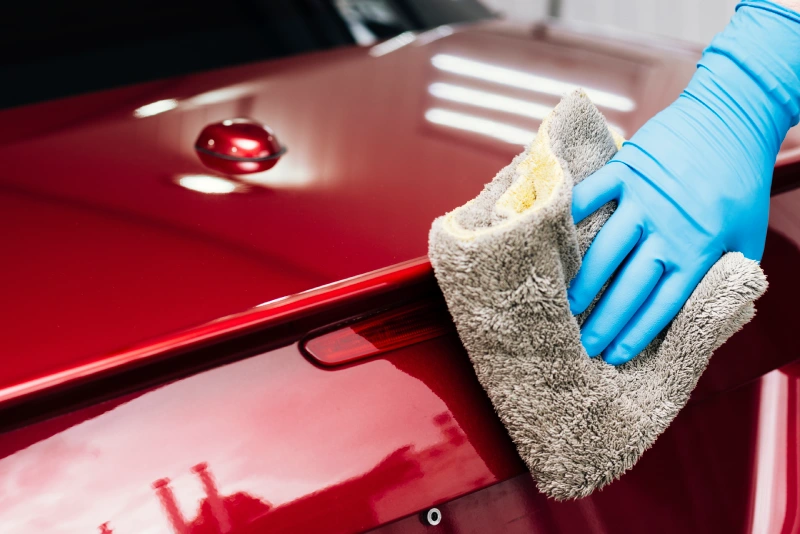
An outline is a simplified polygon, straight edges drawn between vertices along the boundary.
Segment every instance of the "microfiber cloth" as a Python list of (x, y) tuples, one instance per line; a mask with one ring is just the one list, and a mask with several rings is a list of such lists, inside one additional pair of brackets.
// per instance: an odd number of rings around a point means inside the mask
[(610, 203), (575, 227), (571, 215), (572, 186), (603, 166), (624, 142), (580, 89), (564, 98), (542, 123), (533, 143), (494, 178), (475, 199), (434, 221), (429, 238), (429, 257), (459, 334), (480, 381), (541, 491), (557, 500), (582, 497), (620, 477), (650, 447), (686, 403), (713, 351), (755, 315), (754, 301), (766, 290), (766, 279), (759, 265), (738, 253), (725, 253), (705, 276), (675, 319), (642, 353), (624, 365), (613, 367), (599, 358), (589, 358), (580, 342), (580, 326), (588, 311), (576, 318), (570, 312), (566, 290), (592, 240), (617, 205)]

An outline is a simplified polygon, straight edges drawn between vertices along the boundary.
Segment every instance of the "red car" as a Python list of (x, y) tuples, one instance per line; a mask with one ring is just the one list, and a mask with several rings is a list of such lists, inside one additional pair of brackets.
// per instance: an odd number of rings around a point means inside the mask
[(0, 533), (111, 533), (443, 532), (596, 533), (659, 532), (800, 533), (800, 375), (796, 304), (800, 298), (800, 135), (792, 131), (776, 166), (770, 228), (763, 265), (771, 284), (755, 320), (718, 351), (686, 409), (633, 470), (604, 490), (577, 502), (554, 502), (539, 494), (476, 379), (455, 333), (425, 255), (430, 221), (468, 200), (531, 139), (543, 116), (570, 87), (583, 86), (611, 122), (627, 136), (678, 95), (693, 72), (700, 49), (675, 42), (620, 35), (553, 22), (529, 26), (498, 20), (474, 0), (257, 0), (226, 3), (144, 0), (135, 2), (62, 2), (45, 9), (27, 2), (3, 7), (0, 112), (0, 220), (2, 224), (2, 368), (0, 384)]

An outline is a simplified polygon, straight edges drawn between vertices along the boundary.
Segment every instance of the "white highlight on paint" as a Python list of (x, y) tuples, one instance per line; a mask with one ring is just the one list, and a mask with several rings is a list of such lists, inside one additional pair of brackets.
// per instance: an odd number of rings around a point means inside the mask
[(187, 189), (198, 192), (208, 194), (227, 194), (235, 192), (239, 188), (239, 184), (233, 181), (221, 177), (208, 175), (187, 175), (180, 177), (177, 181), (178, 185)]
[[(455, 74), (483, 80), (508, 86), (558, 96), (562, 96), (569, 91), (579, 87), (578, 85), (517, 70), (497, 66), (447, 54), (437, 54), (431, 60), (434, 68)], [(596, 105), (625, 112), (632, 111), (635, 107), (634, 101), (629, 98), (609, 92), (591, 88), (583, 87), (584, 91)]]
[(257, 91), (257, 87), (245, 84), (242, 84), (214, 90), (199, 94), (192, 97), (185, 101), (185, 103), (198, 106), (202, 106), (215, 104), (232, 101)]
[(461, 130), (469, 131), (498, 139), (516, 145), (526, 145), (536, 136), (535, 132), (510, 125), (474, 116), (438, 108), (433, 108), (425, 111), (425, 119), (432, 123)]
[(759, 405), (756, 457), (755, 491), (752, 522), (750, 532), (754, 534), (782, 532), (787, 503), (786, 454), (788, 417), (786, 400), (788, 396), (789, 376), (777, 370), (762, 376)]
[[(240, 138), (236, 138), (235, 142), (238, 146), (244, 150), (254, 150), (260, 146), (260, 142), (252, 139)], [(236, 151), (237, 147), (232, 147), (232, 151)]]
[(246, 184), (274, 189), (298, 189), (305, 188), (313, 184), (317, 175), (310, 169), (305, 167), (304, 163), (312, 160), (313, 154), (303, 147), (297, 147), (294, 153), (295, 158), (282, 159), (275, 167), (266, 171), (256, 173), (239, 175), (236, 179)]
[[(539, 120), (544, 119), (553, 108), (543, 104), (505, 96), (500, 94), (477, 90), (442, 82), (437, 82), (429, 85), (429, 93), (435, 97), (463, 104), (510, 113)], [(608, 124), (621, 135), (625, 135), (624, 130), (616, 124)]]
[(133, 115), (137, 118), (144, 118), (154, 116), (174, 109), (178, 107), (178, 101), (175, 99), (165, 99), (142, 106), (133, 111)]
[(455, 33), (455, 31), (450, 25), (443, 25), (419, 34), (416, 39), (415, 46), (423, 46), (438, 40), (449, 36)]
[(437, 98), (484, 108), (516, 114), (536, 119), (542, 119), (553, 109), (549, 106), (514, 98), (508, 97), (494, 93), (471, 89), (446, 83), (434, 83), (429, 86), (429, 93)]
[(369, 55), (373, 57), (380, 57), (395, 51), (408, 45), (416, 39), (416, 34), (411, 31), (407, 31), (385, 41), (373, 46), (369, 51)]
[(281, 297), (264, 302), (253, 307), (255, 308), (268, 306), (279, 302), (284, 301), (292, 297), (292, 295), (289, 295)]

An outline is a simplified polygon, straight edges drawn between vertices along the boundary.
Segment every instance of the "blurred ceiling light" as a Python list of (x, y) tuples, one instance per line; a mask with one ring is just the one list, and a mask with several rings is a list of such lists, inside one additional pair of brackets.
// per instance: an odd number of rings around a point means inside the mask
[[(493, 93), (475, 90), (446, 83), (437, 82), (430, 85), (429, 90), (430, 94), (436, 97), (451, 101), (484, 108), (511, 113), (541, 120), (553, 109), (545, 105), (505, 96)], [(625, 131), (616, 124), (607, 123), (621, 135), (625, 136)]]
[(787, 482), (787, 459), (791, 459), (794, 455), (791, 447), (787, 447), (788, 437), (794, 433), (794, 417), (787, 414), (788, 406), (793, 406), (789, 391), (795, 387), (795, 379), (788, 374), (778, 371), (764, 375), (759, 395), (756, 442), (755, 449), (755, 488), (751, 523), (753, 527), (749, 532), (780, 532), (784, 518), (788, 512), (786, 495), (789, 490)]
[(266, 171), (236, 176), (240, 183), (272, 189), (303, 189), (312, 186), (320, 186), (326, 174), (322, 169), (308, 166), (308, 163), (315, 161), (313, 148), (309, 146), (298, 146), (293, 148), (291, 157), (282, 158), (276, 166)]
[(242, 138), (231, 138), (232, 150), (235, 152), (237, 148), (244, 150), (254, 150), (258, 148), (261, 144), (258, 140)]
[(482, 118), (438, 108), (434, 108), (425, 111), (425, 119), (432, 123), (457, 129), (469, 131), (488, 136), (516, 145), (526, 145), (536, 136), (535, 132), (510, 125)]
[[(578, 87), (578, 85), (521, 71), (510, 69), (447, 54), (437, 54), (431, 60), (432, 64), (438, 69), (448, 72), (514, 87), (558, 96), (562, 96), (569, 91)], [(635, 109), (635, 103), (630, 98), (600, 90), (584, 87), (586, 93), (596, 105), (627, 112)]]
[(237, 178), (243, 182), (257, 186), (261, 186), (269, 188), (292, 189), (298, 189), (307, 187), (314, 182), (313, 175), (309, 172), (299, 169), (293, 168), (286, 162), (282, 161), (277, 167), (265, 172), (242, 175)]
[(253, 87), (248, 85), (241, 85), (237, 86), (233, 86), (220, 89), (214, 90), (199, 94), (184, 101), (190, 104), (199, 106), (215, 104), (233, 100), (240, 98), (253, 91)]
[(437, 27), (419, 34), (415, 42), (415, 46), (423, 46), (453, 34), (455, 29), (448, 25), (443, 25), (438, 27)]
[(413, 42), (416, 38), (416, 34), (411, 31), (407, 31), (371, 47), (369, 55), (373, 57), (380, 57), (395, 51)]
[(241, 185), (231, 180), (222, 177), (207, 175), (184, 175), (177, 179), (177, 184), (187, 189), (198, 192), (208, 194), (227, 194), (235, 192), (241, 188)]
[(153, 116), (175, 109), (178, 105), (178, 101), (175, 99), (165, 99), (142, 106), (136, 109), (133, 113), (136, 118), (144, 118)]
[(551, 111), (552, 107), (536, 103), (504, 96), (498, 94), (471, 89), (446, 83), (434, 83), (429, 86), (429, 93), (436, 97), (451, 101), (499, 111), (512, 113), (536, 119), (542, 119)]

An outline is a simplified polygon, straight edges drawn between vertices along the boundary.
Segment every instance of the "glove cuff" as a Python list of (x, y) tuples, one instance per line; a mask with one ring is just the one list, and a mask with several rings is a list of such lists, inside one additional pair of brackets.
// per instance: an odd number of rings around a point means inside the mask
[(750, 172), (759, 173), (759, 164), (763, 163), (771, 167), (788, 130), (800, 120), (800, 14), (767, 0), (744, 0), (736, 7), (736, 12), (725, 30), (714, 38), (698, 64), (698, 70), (677, 104), (688, 109), (699, 105), (712, 111), (720, 120), (715, 123), (720, 132), (708, 132), (723, 139), (735, 139), (749, 154), (754, 166)]
[[(785, 7), (766, 0), (744, 0), (737, 5), (735, 13), (726, 29), (714, 38), (698, 65), (713, 70), (725, 60), (731, 61), (760, 86), (770, 102), (783, 117), (776, 117), (776, 126), (781, 129), (781, 140), (789, 128), (797, 124), (800, 119), (800, 14)], [(734, 84), (726, 84), (724, 88), (735, 92), (737, 88)], [(753, 94), (743, 95), (752, 98)]]

